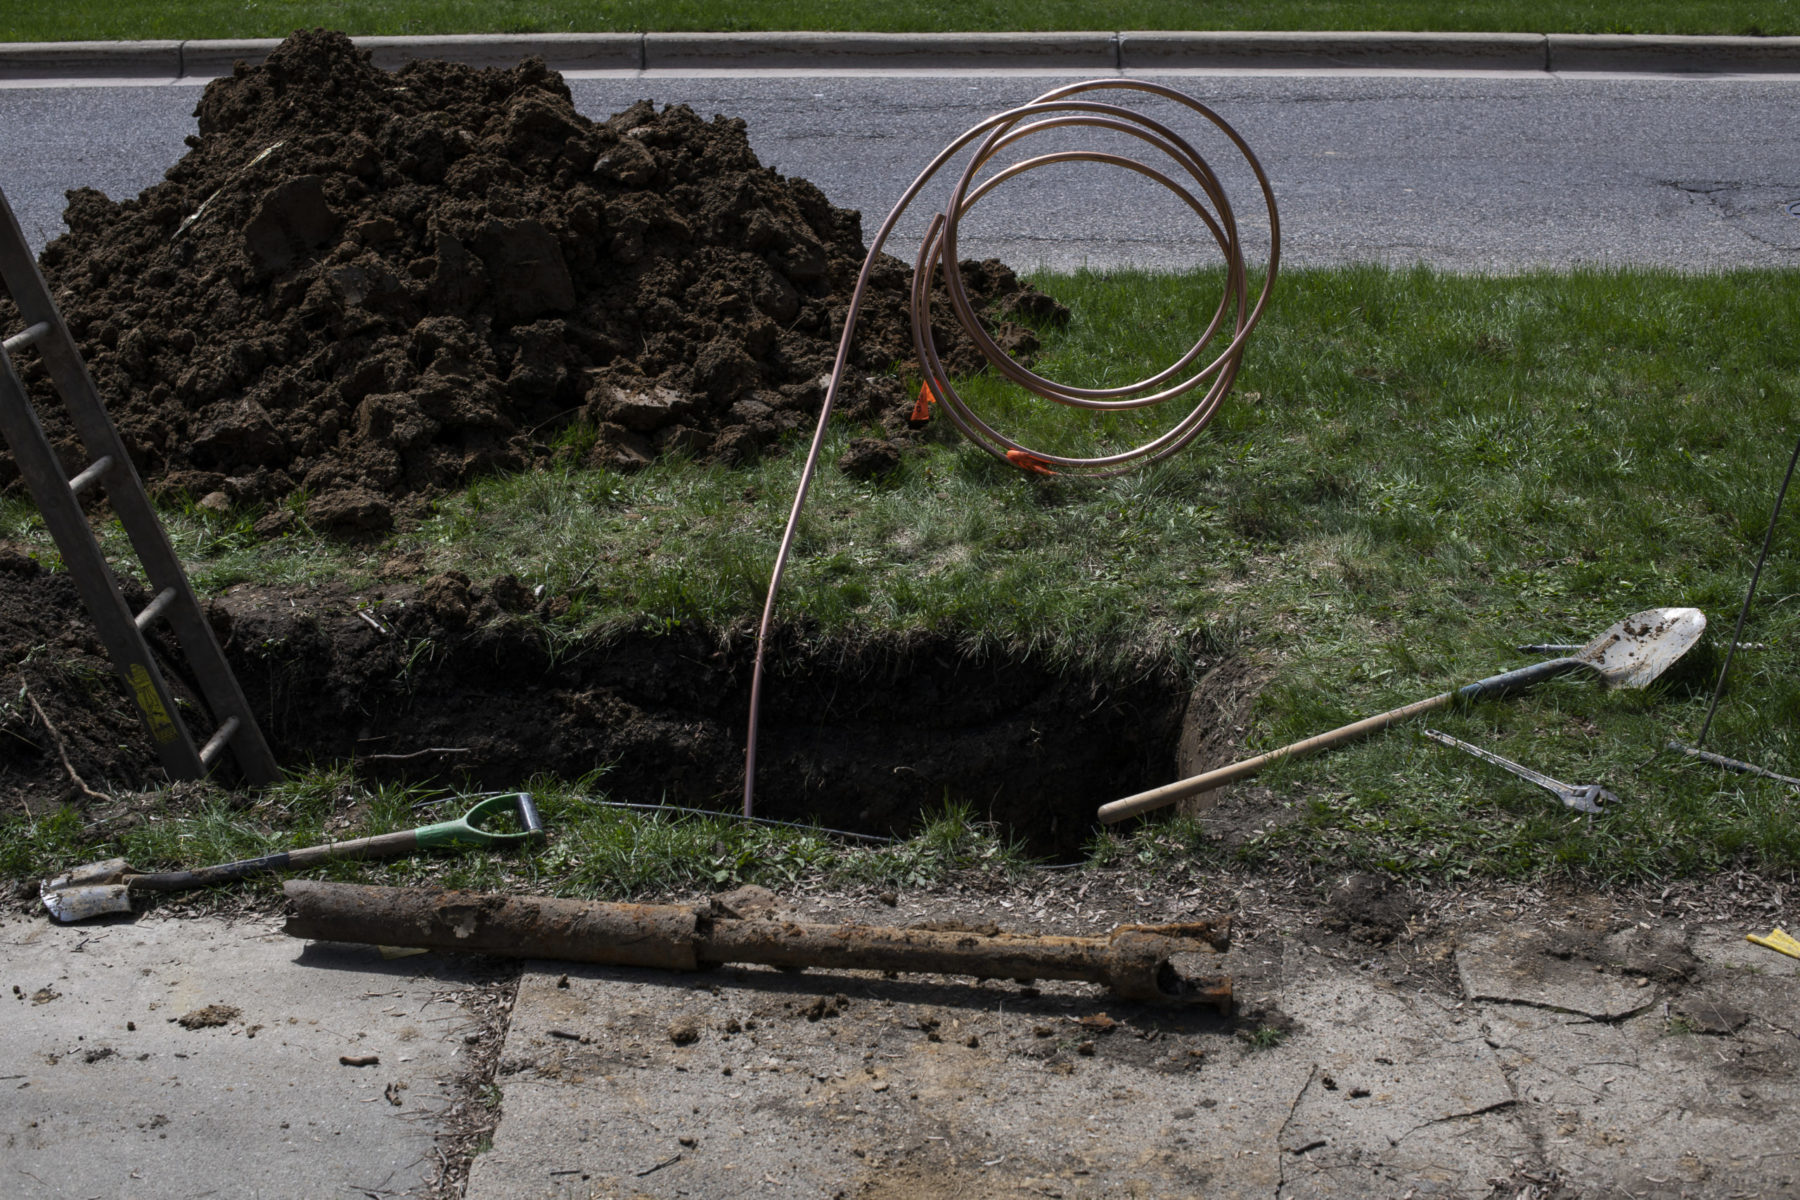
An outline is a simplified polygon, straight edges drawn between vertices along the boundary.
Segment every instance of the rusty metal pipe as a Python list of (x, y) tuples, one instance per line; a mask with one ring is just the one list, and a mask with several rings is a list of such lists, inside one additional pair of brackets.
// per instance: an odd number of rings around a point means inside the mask
[(1215, 953), (1224, 949), (1228, 939), (1226, 927), (1209, 923), (1158, 927), (1126, 925), (1098, 938), (897, 928), (856, 925), (820, 925), (768, 920), (702, 920), (697, 956), (704, 964), (745, 963), (792, 967), (822, 967), (1006, 978), (1082, 980), (1101, 983), (1122, 997), (1150, 1003), (1208, 1003), (1229, 1010), (1229, 983), (1213, 977), (1193, 978), (1180, 975), (1170, 959), (1184, 953)]
[(1232, 989), (1228, 977), (1187, 974), (1178, 958), (1222, 952), (1229, 944), (1229, 921), (1156, 926), (1122, 925), (1105, 937), (1034, 936), (1001, 932), (813, 924), (780, 920), (734, 919), (700, 907), (611, 903), (293, 880), (284, 885), (291, 912), (283, 930), (290, 936), (319, 940), (420, 947), (507, 956), (683, 970), (733, 963), (925, 973), (995, 978), (1080, 980), (1101, 983), (1122, 998), (1160, 1005), (1208, 1005), (1229, 1013)]
[(546, 958), (611, 965), (693, 970), (701, 965), (696, 955), (699, 912), (684, 906), (608, 903), (420, 888), (397, 888), (290, 879), (283, 885), (290, 912), (283, 931), (290, 936), (315, 940), (441, 949), (509, 957)]

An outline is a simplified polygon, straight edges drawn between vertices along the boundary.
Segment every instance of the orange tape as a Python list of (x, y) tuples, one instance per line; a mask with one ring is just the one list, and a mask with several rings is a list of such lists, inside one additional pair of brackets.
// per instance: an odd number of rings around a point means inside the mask
[(1006, 451), (1006, 459), (1016, 467), (1022, 470), (1048, 476), (1053, 476), (1058, 474), (1047, 461), (1026, 451), (1014, 449)]

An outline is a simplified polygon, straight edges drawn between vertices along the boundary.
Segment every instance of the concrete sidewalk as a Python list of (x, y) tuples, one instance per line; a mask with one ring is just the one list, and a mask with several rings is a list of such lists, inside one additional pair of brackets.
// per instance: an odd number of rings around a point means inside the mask
[[(491, 1152), (474, 1160), (468, 1200), (593, 1200), (600, 1197), (1110, 1197), (1630, 1196), (1655, 1198), (1789, 1195), (1800, 1175), (1795, 965), (1748, 948), (1735, 933), (1709, 930), (1665, 943), (1616, 939), (1611, 965), (1558, 957), (1542, 937), (1480, 931), (1454, 954), (1461, 994), (1391, 978), (1378, 957), (1361, 961), (1287, 937), (1245, 947), (1226, 961), (1256, 1016), (1239, 1023), (1118, 1003), (1088, 988), (886, 981), (876, 976), (733, 971), (694, 980), (532, 963), (524, 976), (499, 1079), (507, 1110)], [(1709, 981), (1694, 989), (1673, 981), (1682, 971)]]
[[(1017, 71), (1131, 75), (1189, 70), (1223, 71), (1456, 72), (1742, 75), (1800, 73), (1800, 37), (1706, 37), (1623, 35), (1326, 32), (1211, 32), (1097, 31), (1056, 33), (695, 33), (475, 35), (357, 38), (379, 65), (391, 69), (415, 59), (443, 59), (484, 67), (508, 67), (534, 54), (559, 71), (628, 74), (803, 72), (961, 72)], [(276, 39), (0, 44), (0, 80), (76, 80), (201, 81), (230, 73), (235, 61), (259, 62), (279, 43)]]
[[(35, 916), (0, 925), (0, 1188), (16, 1197), (455, 1195), (465, 1165), (471, 1200), (627, 1197), (1004, 1197), (1198, 1196), (1690, 1197), (1793, 1194), (1800, 1173), (1800, 963), (1747, 944), (1735, 924), (1656, 918), (1632, 902), (1566, 897), (1519, 910), (1506, 900), (1458, 905), (1376, 941), (1316, 910), (1250, 920), (1220, 964), (1239, 994), (1236, 1017), (1126, 1004), (1090, 985), (729, 968), (686, 975), (536, 962), (483, 977), (479, 962), (433, 955), (387, 960), (371, 948), (314, 945), (280, 937), (273, 922), (155, 918), (71, 930)], [(1028, 897), (902, 901), (893, 924), (1013, 906), (1025, 928), (1182, 917), (1190, 900), (1073, 918), (1060, 906), (1092, 902), (1076, 893), (1027, 915)], [(868, 918), (867, 905), (834, 900), (796, 914), (814, 919)], [(490, 1140), (467, 1138), (469, 1110), (502, 1114)]]
[[(132, 1198), (422, 1196), (443, 1167), (439, 1137), (458, 1127), (467, 1065), (480, 1046), (484, 997), (495, 984), (476, 964), (436, 955), (385, 960), (373, 947), (317, 947), (287, 939), (267, 918), (237, 925), (214, 919), (145, 919), (64, 927), (39, 917), (0, 924), (0, 1192), (17, 1200), (99, 1196)], [(500, 985), (510, 994), (513, 971)]]

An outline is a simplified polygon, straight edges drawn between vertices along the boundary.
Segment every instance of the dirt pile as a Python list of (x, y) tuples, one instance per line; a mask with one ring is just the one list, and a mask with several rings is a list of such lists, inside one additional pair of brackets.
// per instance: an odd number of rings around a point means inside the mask
[[(384, 73), (339, 33), (296, 33), (260, 64), (208, 85), (196, 112), (199, 133), (162, 182), (119, 204), (88, 188), (70, 193), (67, 234), (46, 247), (41, 263), (135, 460), (154, 490), (272, 505), (301, 495), (314, 528), (383, 529), (400, 499), (462, 484), (474, 473), (522, 468), (558, 453), (628, 467), (672, 450), (730, 464), (815, 417), (864, 246), (859, 213), (834, 207), (816, 187), (760, 166), (741, 121), (641, 103), (598, 124), (577, 113), (562, 78), (535, 59), (503, 71), (427, 61)], [(880, 375), (911, 356), (904, 263), (882, 262), (858, 337), (846, 414), (903, 429), (907, 398), (897, 380)], [(1033, 336), (1008, 316), (1056, 319), (1060, 308), (995, 262), (969, 265), (969, 282), (1003, 345), (1029, 354)], [(34, 356), (24, 356), (28, 382), (72, 463), (79, 457)], [(946, 329), (936, 339), (960, 369), (978, 367), (972, 343)], [(281, 532), (295, 504), (264, 517), (264, 534)], [(10, 458), (0, 458), (0, 486), (18, 486)]]

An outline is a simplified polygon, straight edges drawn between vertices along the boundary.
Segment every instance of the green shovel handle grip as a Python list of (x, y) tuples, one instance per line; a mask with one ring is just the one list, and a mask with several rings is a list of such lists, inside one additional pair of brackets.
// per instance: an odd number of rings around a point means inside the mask
[[(418, 848), (451, 848), (519, 845), (542, 840), (544, 835), (542, 821), (529, 793), (495, 796), (478, 802), (463, 818), (422, 827), (414, 831)], [(514, 811), (524, 829), (516, 833), (492, 833), (476, 827), (478, 821), (504, 811)]]

